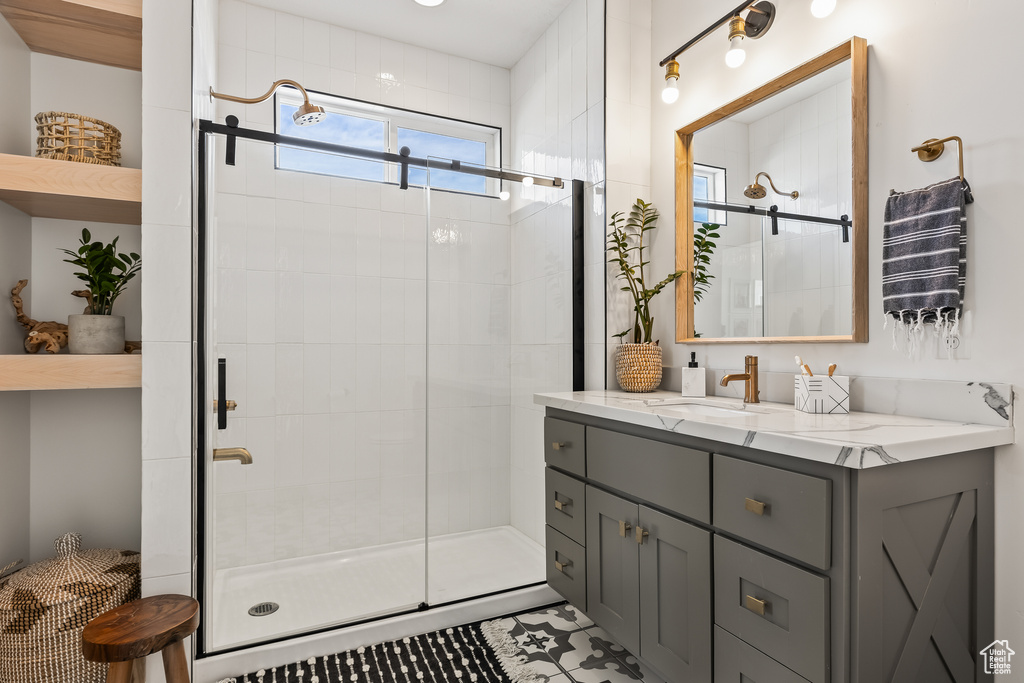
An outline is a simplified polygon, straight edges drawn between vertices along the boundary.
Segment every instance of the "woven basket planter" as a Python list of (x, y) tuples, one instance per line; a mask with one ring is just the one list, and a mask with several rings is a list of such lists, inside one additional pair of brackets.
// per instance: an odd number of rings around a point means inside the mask
[(616, 355), (616, 376), (620, 387), (626, 392), (649, 392), (654, 390), (660, 385), (662, 376), (662, 349), (654, 343), (628, 343), (619, 345)]
[(81, 539), (78, 534), (66, 534), (54, 542), (58, 557), (31, 565), (0, 580), (0, 683), (104, 683), (108, 665), (86, 661), (82, 656), (81, 631), (90, 620), (105, 611), (139, 597), (140, 580), (138, 552), (107, 549), (80, 550)]
[(37, 157), (114, 166), (120, 166), (121, 153), (120, 149), (121, 133), (117, 128), (103, 121), (91, 117), (75, 114), (51, 111), (38, 113), (35, 117), (37, 132)]

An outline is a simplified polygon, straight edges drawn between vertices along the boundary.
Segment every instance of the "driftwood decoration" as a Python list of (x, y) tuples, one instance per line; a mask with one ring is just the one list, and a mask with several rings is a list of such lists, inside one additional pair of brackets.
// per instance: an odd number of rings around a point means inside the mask
[(21, 279), (11, 291), (11, 300), (17, 315), (17, 320), (28, 332), (24, 345), (27, 352), (36, 353), (43, 347), (49, 353), (57, 353), (68, 345), (68, 325), (52, 321), (46, 322), (40, 322), (30, 318), (23, 312), (23, 301), (20, 295), (21, 291), (28, 285), (28, 279)]
[(82, 314), (91, 314), (93, 310), (93, 299), (91, 291), (87, 289), (83, 290), (75, 290), (71, 292), (72, 295), (78, 297), (85, 298), (87, 302), (87, 305)]

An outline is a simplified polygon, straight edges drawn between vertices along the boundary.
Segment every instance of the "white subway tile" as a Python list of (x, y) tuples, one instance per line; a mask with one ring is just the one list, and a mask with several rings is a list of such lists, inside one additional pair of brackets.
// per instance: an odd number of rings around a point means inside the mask
[(330, 66), (334, 69), (345, 72), (356, 73), (356, 34), (353, 30), (337, 26), (330, 25)]
[(277, 415), (275, 423), (275, 488), (278, 493), (288, 488), (301, 485), (303, 476), (302, 471), (302, 463), (304, 443), (303, 424), (305, 418), (301, 415)]
[(273, 54), (275, 50), (275, 24), (276, 20), (275, 13), (271, 10), (247, 4), (246, 9), (246, 48), (251, 51)]
[[(298, 272), (277, 272), (275, 295), (273, 300), (276, 310), (275, 317), (276, 329), (274, 340), (279, 343), (302, 343), (304, 334), (304, 291), (303, 274)], [(265, 305), (270, 305), (269, 300)]]
[[(325, 23), (307, 18), (304, 18), (303, 23), (302, 53), (304, 61), (308, 64), (313, 64), (323, 66), (331, 66), (331, 43), (330, 26)], [(298, 48), (294, 45), (293, 50)]]
[(144, 578), (178, 574), (191, 571), (192, 545), (191, 501), (192, 457), (174, 457), (155, 460), (144, 460), (142, 464), (142, 488), (141, 549), (146, 561), (142, 569)]
[(302, 59), (304, 39), (303, 34), (303, 18), (283, 12), (277, 12), (275, 19), (275, 55), (289, 57), (293, 59)]
[[(276, 404), (275, 411), (278, 416), (292, 416), (301, 415), (303, 411), (303, 344), (277, 344), (275, 356), (275, 374)], [(279, 422), (278, 426), (279, 434), (283, 423)]]
[(246, 446), (253, 456), (253, 463), (243, 468), (246, 476), (246, 488), (249, 492), (264, 491), (274, 488), (276, 476), (276, 418), (272, 416), (264, 417), (250, 417), (246, 419), (246, 431), (247, 439)]

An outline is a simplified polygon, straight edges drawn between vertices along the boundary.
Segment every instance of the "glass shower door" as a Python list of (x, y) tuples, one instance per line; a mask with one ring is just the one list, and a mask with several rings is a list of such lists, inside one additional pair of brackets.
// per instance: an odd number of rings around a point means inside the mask
[[(451, 171), (452, 160), (430, 157), (430, 170), (418, 174), (429, 186), (429, 219), (427, 239), (427, 522), (427, 602), (433, 606), (539, 583), (545, 581), (542, 522), (543, 462), (535, 459), (541, 441), (524, 438), (543, 417), (533, 409), (514, 427), (516, 403), (533, 404), (528, 382), (519, 381), (513, 369), (531, 355), (562, 359), (561, 368), (571, 368), (571, 263), (572, 197), (568, 187), (550, 187), (551, 179), (534, 176), (533, 186), (491, 178), (500, 171), (461, 162), (459, 172)], [(561, 388), (571, 390), (571, 375)], [(410, 169), (410, 183), (417, 178)]]
[[(211, 652), (412, 609), (425, 602), (425, 394), (425, 191), (316, 173), (375, 162), (304, 150), (289, 165), (308, 163), (313, 173), (279, 169), (284, 151), (268, 142), (237, 138), (234, 166), (225, 164), (225, 138), (209, 134), (205, 234), (199, 234), (205, 248), (202, 354), (206, 386), (200, 402), (206, 409), (203, 476), (204, 650)], [(214, 411), (221, 401), (227, 401), (223, 418)]]

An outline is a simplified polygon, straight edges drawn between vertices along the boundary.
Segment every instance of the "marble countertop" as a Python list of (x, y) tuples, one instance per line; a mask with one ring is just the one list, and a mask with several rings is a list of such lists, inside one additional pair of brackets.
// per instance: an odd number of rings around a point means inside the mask
[(857, 469), (861, 469), (1014, 443), (1013, 422), (998, 426), (875, 413), (858, 412), (842, 415), (809, 414), (797, 410), (791, 405), (775, 403), (744, 405), (740, 400), (717, 397), (702, 399), (683, 399), (676, 393), (664, 391), (641, 394), (602, 390), (592, 391), (536, 394), (533, 402), (544, 406), (761, 450)]

